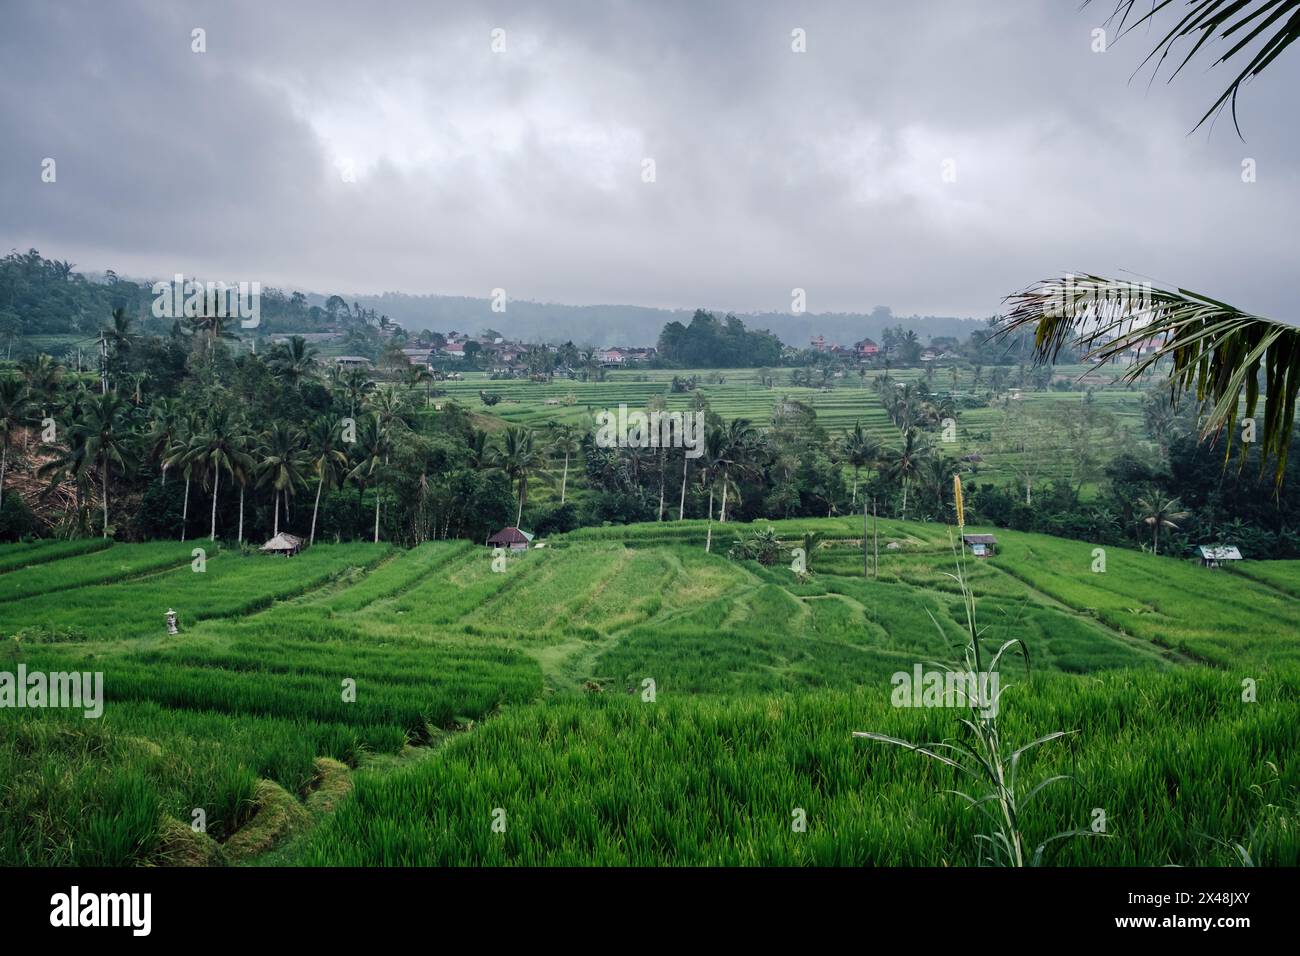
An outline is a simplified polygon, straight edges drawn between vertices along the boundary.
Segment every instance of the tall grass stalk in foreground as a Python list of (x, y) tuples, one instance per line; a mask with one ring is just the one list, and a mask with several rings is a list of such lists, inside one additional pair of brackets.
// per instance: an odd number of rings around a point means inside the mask
[[(1028, 677), (1030, 657), (1025, 643), (1017, 637), (1005, 642), (988, 662), (986, 683), (973, 594), (968, 585), (965, 569), (964, 542), (960, 542), (955, 553), (955, 579), (961, 591), (965, 613), (965, 627), (969, 640), (964, 649), (963, 665), (974, 680), (956, 682), (970, 715), (958, 719), (969, 734), (968, 742), (950, 740), (921, 744), (874, 732), (853, 732), (853, 736), (902, 747), (919, 753), (957, 770), (975, 792), (948, 790), (986, 817), (989, 832), (975, 835), (982, 845), (981, 861), (994, 865), (1015, 866), (1040, 865), (1048, 844), (1071, 836), (1092, 835), (1088, 830), (1076, 829), (1059, 832), (1040, 843), (1027, 861), (1020, 813), (1043, 788), (1070, 777), (1066, 774), (1049, 776), (1023, 791), (1019, 777), (1021, 759), (1040, 745), (1067, 737), (1076, 731), (1053, 731), (1011, 751), (1002, 739), (997, 716), (1003, 687), (993, 684), (991, 697), (979, 690), (990, 686), (1005, 653), (1013, 647), (1021, 653)], [(964, 533), (964, 505), (960, 476), (953, 476), (954, 497), (959, 539)], [(944, 664), (933, 664), (948, 672), (955, 669)]]

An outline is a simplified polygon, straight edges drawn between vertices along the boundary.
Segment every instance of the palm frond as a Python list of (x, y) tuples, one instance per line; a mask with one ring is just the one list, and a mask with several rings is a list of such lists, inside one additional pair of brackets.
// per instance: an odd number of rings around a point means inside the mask
[(1011, 308), (998, 332), (1004, 335), (1033, 326), (1036, 360), (1052, 362), (1067, 343), (1083, 351), (1085, 360), (1100, 366), (1118, 359), (1136, 345), (1150, 348), (1130, 365), (1125, 377), (1133, 382), (1162, 359), (1172, 359), (1171, 401), (1188, 392), (1212, 404), (1202, 435), (1233, 428), (1244, 395), (1246, 418), (1254, 418), (1261, 398), (1259, 371), (1264, 371), (1264, 418), (1256, 433), (1262, 463), (1275, 459), (1277, 484), (1282, 482), (1300, 385), (1300, 327), (1250, 314), (1204, 295), (1180, 288), (1166, 289), (1091, 275), (1068, 275), (1059, 280), (1046, 280), (1006, 298)]
[[(1158, 55), (1155, 67), (1156, 74), (1181, 40), (1192, 42), (1191, 47), (1169, 77), (1170, 82), (1213, 39), (1232, 44), (1213, 64), (1221, 64), (1234, 60), (1253, 47), (1245, 65), (1193, 128), (1197, 129), (1226, 106), (1230, 106), (1233, 122), (1239, 136), (1241, 132), (1237, 114), (1237, 97), (1244, 83), (1262, 72), (1292, 43), (1300, 38), (1300, 0), (1186, 0), (1187, 10), (1144, 59), (1139, 70)], [(1128, 24), (1137, 0), (1116, 0), (1116, 8), (1106, 22), (1117, 22), (1120, 37), (1144, 24), (1150, 24), (1175, 0), (1152, 0), (1151, 9)], [(1092, 0), (1084, 0), (1085, 7)]]

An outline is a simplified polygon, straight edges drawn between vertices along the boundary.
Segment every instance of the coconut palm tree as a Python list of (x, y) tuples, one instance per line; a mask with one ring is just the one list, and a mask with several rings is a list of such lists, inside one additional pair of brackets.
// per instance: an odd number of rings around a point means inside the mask
[(110, 474), (114, 467), (126, 471), (126, 462), (131, 454), (128, 405), (115, 393), (93, 397), (88, 403), (83, 417), (74, 422), (70, 429), (70, 441), (84, 446), (84, 460), (100, 472), (103, 518), (103, 537), (109, 537), (109, 488)]
[(466, 441), (468, 464), (473, 470), (479, 470), (490, 466), (490, 461), (492, 453), (487, 432), (480, 429), (471, 429)]
[(247, 421), (240, 419), (235, 424), (232, 441), (239, 454), (233, 458), (233, 478), (239, 488), (239, 511), (237, 535), (237, 542), (242, 544), (243, 540), (245, 505), (245, 494), (248, 487), (256, 478), (258, 462), (256, 455), (258, 448), (257, 437), (251, 432)]
[(203, 314), (187, 319), (191, 335), (201, 336), (204, 351), (209, 355), (213, 353), (216, 343), (220, 340), (237, 340), (239, 336), (227, 330), (226, 326), (233, 316), (219, 314), (214, 302), (210, 309), (208, 301), (205, 297)]
[(733, 472), (741, 475), (750, 472), (749, 456), (752, 452), (757, 433), (749, 419), (738, 418), (730, 421), (721, 430), (718, 463), (721, 467), (722, 493), (719, 522), (725, 524), (728, 495), (728, 490)]
[(251, 468), (252, 458), (244, 448), (240, 438), (238, 426), (229, 410), (219, 406), (211, 411), (201, 432), (194, 438), (194, 453), (200, 466), (213, 476), (210, 540), (215, 541), (216, 515), (221, 475), (223, 471), (233, 478), (237, 470)]
[[(1036, 359), (1049, 362), (1071, 340), (1086, 351), (1086, 358), (1100, 365), (1118, 358), (1135, 345), (1158, 343), (1130, 366), (1127, 375), (1131, 382), (1162, 360), (1171, 360), (1173, 371), (1170, 398), (1172, 405), (1188, 390), (1211, 400), (1212, 409), (1203, 424), (1202, 437), (1221, 430), (1231, 431), (1244, 394), (1246, 417), (1253, 419), (1261, 396), (1265, 402), (1264, 423), (1255, 436), (1263, 462), (1275, 461), (1275, 482), (1282, 484), (1300, 387), (1300, 329), (1280, 321), (1251, 314), (1212, 297), (1183, 288), (1152, 287), (1086, 273), (1042, 281), (1008, 299), (1014, 305), (1001, 330), (1004, 335), (1032, 327)], [(1196, 129), (1229, 105), (1238, 134), (1236, 102), (1244, 83), (1270, 66), (1300, 35), (1300, 0), (1253, 3), (1237, 0), (1189, 0), (1143, 62), (1154, 61), (1157, 73), (1177, 45), (1188, 40), (1190, 47), (1169, 76), (1172, 81), (1193, 58), (1230, 43), (1215, 63), (1246, 62), (1197, 123)], [(1120, 37), (1170, 14), (1173, 3), (1163, 0), (1129, 22), (1135, 0), (1118, 0), (1109, 20), (1118, 22)]]
[(181, 419), (176, 426), (163, 461), (164, 475), (168, 468), (178, 467), (185, 482), (182, 519), (181, 542), (186, 540), (188, 525), (188, 504), (190, 493), (190, 486), (195, 473), (199, 468), (194, 441), (194, 436), (199, 432), (199, 425), (195, 416), (190, 414)]
[[(684, 509), (688, 479), (689, 465), (691, 460), (690, 449), (683, 447), (682, 450), (683, 464), (682, 471), (682, 478), (679, 501), (679, 521), (684, 519)], [(703, 436), (697, 436), (698, 441)]]
[(431, 383), (433, 379), (425, 364), (409, 364), (401, 370), (400, 378), (409, 398), (420, 385)]
[(39, 410), (42, 415), (48, 414), (49, 408), (59, 401), (62, 381), (65, 369), (44, 353), (24, 359), (19, 365), (18, 374), (25, 387), (27, 398), (34, 411)]
[(925, 488), (934, 498), (941, 520), (945, 515), (947, 504), (946, 500), (947, 492), (952, 486), (953, 478), (958, 472), (957, 464), (952, 458), (939, 454), (933, 454), (922, 463), (920, 476)]
[(314, 421), (307, 431), (306, 438), (310, 467), (317, 477), (317, 487), (312, 516), (309, 544), (313, 544), (322, 490), (335, 484), (344, 473), (347, 463), (347, 456), (342, 447), (336, 423), (328, 417), (320, 417)]
[(880, 446), (878, 441), (865, 432), (859, 422), (855, 422), (853, 429), (842, 439), (841, 446), (845, 461), (853, 467), (852, 504), (856, 510), (856, 494), (861, 470), (865, 468), (869, 470), (874, 466), (880, 455)]
[(152, 464), (156, 463), (160, 465), (161, 475), (161, 485), (165, 488), (168, 466), (168, 455), (183, 426), (185, 418), (179, 401), (164, 397), (158, 399), (150, 408), (150, 426), (145, 438), (148, 461)]
[(412, 411), (404, 396), (393, 388), (383, 388), (371, 392), (364, 401), (364, 409), (377, 416), (381, 429), (386, 436), (392, 434), (394, 429), (405, 429), (410, 427), (413, 421)]
[[(1156, 58), (1156, 74), (1179, 42), (1188, 41), (1191, 48), (1169, 75), (1171, 81), (1199, 53), (1213, 51), (1216, 41), (1232, 45), (1214, 63), (1225, 63), (1250, 58), (1196, 124), (1193, 131), (1230, 105), (1234, 128), (1240, 133), (1236, 109), (1237, 98), (1243, 84), (1266, 69), (1292, 43), (1300, 38), (1300, 3), (1295, 0), (1268, 0), (1258, 3), (1240, 0), (1186, 0), (1187, 12), (1174, 14), (1174, 25), (1166, 31), (1144, 60), (1142, 66)], [(1150, 4), (1150, 11), (1128, 22), (1136, 0), (1115, 0), (1115, 9), (1106, 23), (1118, 23), (1119, 38), (1142, 26), (1149, 28), (1174, 5), (1168, 0)]]
[(1180, 509), (1179, 499), (1165, 499), (1157, 492), (1148, 497), (1139, 498), (1135, 504), (1140, 523), (1152, 528), (1153, 534), (1153, 553), (1159, 554), (1159, 536), (1161, 528), (1176, 530), (1178, 526), (1177, 522), (1188, 518), (1189, 512)]
[(267, 363), (275, 375), (295, 390), (299, 389), (304, 382), (314, 379), (318, 373), (318, 366), (316, 360), (317, 350), (311, 346), (300, 336), (292, 336), (287, 343), (283, 343), (274, 347)]
[(25, 387), (17, 378), (12, 377), (0, 380), (0, 507), (3, 503), (4, 480), (6, 475), (8, 453), (15, 432), (27, 424), (27, 419), (30, 409)]
[(501, 447), (493, 452), (490, 459), (491, 466), (506, 475), (509, 480), (518, 486), (517, 528), (522, 518), (522, 509), (526, 501), (529, 481), (534, 477), (549, 481), (550, 477), (545, 470), (545, 455), (535, 446), (533, 430), (508, 426), (503, 434)]
[(576, 456), (581, 450), (576, 431), (572, 426), (565, 424), (556, 424), (552, 423), (553, 433), (550, 443), (552, 452), (557, 455), (563, 455), (564, 461), (561, 483), (561, 494), (560, 505), (564, 504), (566, 499), (567, 477), (571, 457)]
[(362, 369), (350, 369), (339, 376), (337, 386), (339, 392), (347, 399), (349, 406), (349, 415), (354, 417), (358, 406), (374, 386), (368, 374)]
[(307, 458), (301, 447), (302, 443), (300, 434), (288, 425), (277, 422), (262, 435), (262, 445), (257, 466), (258, 484), (271, 486), (274, 497), (274, 515), (273, 534), (279, 534), (279, 525), (281, 496), (286, 502), (297, 489), (305, 486), (308, 466)]
[(130, 351), (137, 337), (132, 330), (133, 317), (128, 314), (124, 308), (119, 307), (112, 310), (110, 323), (105, 329), (104, 334), (113, 356), (117, 357), (126, 352)]
[(365, 417), (360, 424), (355, 452), (358, 462), (347, 475), (358, 481), (362, 488), (368, 483), (376, 485), (374, 542), (379, 543), (380, 510), (382, 497), (377, 486), (382, 479), (391, 450), (389, 433), (379, 413), (374, 413)]
[(900, 483), (903, 491), (902, 517), (906, 517), (907, 503), (910, 486), (921, 478), (924, 461), (932, 455), (933, 448), (920, 434), (916, 428), (910, 428), (903, 435), (903, 444), (898, 449), (886, 449), (883, 454), (883, 470), (891, 479)]
[(699, 458), (701, 473), (701, 484), (708, 489), (706, 547), (706, 553), (711, 552), (714, 490), (717, 476), (721, 470), (725, 448), (722, 428), (710, 428), (705, 431), (703, 454)]
[(1170, 388), (1171, 404), (1190, 391), (1209, 400), (1212, 406), (1202, 425), (1202, 437), (1223, 430), (1231, 431), (1244, 398), (1244, 417), (1254, 418), (1261, 398), (1265, 404), (1263, 421), (1254, 434), (1263, 460), (1276, 461), (1275, 481), (1282, 483), (1300, 386), (1300, 328), (1254, 315), (1187, 289), (1164, 289), (1084, 274), (1041, 283), (1009, 298), (1013, 307), (1001, 329), (1003, 335), (1029, 326), (1034, 329), (1036, 359), (1051, 362), (1068, 342), (1085, 351), (1085, 358), (1099, 366), (1122, 358), (1129, 349), (1144, 345), (1148, 350), (1130, 365), (1124, 377), (1133, 382), (1163, 359), (1171, 361)]

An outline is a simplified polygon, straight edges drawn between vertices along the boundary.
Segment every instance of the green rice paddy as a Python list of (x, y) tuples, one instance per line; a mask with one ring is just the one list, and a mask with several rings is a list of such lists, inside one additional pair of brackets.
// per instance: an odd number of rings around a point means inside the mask
[[(748, 526), (713, 525), (713, 554), (704, 553), (704, 521), (580, 530), (513, 558), (496, 574), (487, 548), (443, 541), (404, 551), (368, 544), (318, 545), (291, 559), (210, 549), (202, 573), (190, 563), (196, 545), (0, 546), (0, 671), (101, 671), (106, 699), (100, 720), (67, 710), (0, 710), (0, 864), (15, 865), (291, 864), (296, 865), (964, 865), (977, 863), (976, 819), (942, 791), (956, 784), (949, 770), (905, 752), (852, 738), (855, 729), (926, 740), (957, 733), (952, 709), (892, 707), (891, 674), (955, 656), (964, 614), (947, 526), (882, 520), (879, 575), (864, 576), (860, 518), (772, 522), (787, 547), (810, 529), (824, 533), (803, 581), (788, 566), (730, 562), (725, 549)], [(1024, 639), (1032, 669), (1004, 666), (1003, 734), (1025, 742), (1053, 730), (1077, 730), (1069, 745), (1032, 758), (1034, 774), (1074, 773), (1075, 784), (1047, 789), (1023, 814), (1028, 840), (1087, 824), (1103, 811), (1108, 838), (1064, 841), (1048, 862), (1065, 865), (1231, 865), (1238, 842), (1263, 866), (1299, 863), (1300, 562), (1244, 563), (1240, 571), (1210, 571), (1180, 560), (1111, 548), (1097, 574), (1090, 544), (999, 530), (999, 554), (966, 566), (986, 644)], [(169, 605), (180, 614), (181, 634), (168, 636), (162, 620)]]

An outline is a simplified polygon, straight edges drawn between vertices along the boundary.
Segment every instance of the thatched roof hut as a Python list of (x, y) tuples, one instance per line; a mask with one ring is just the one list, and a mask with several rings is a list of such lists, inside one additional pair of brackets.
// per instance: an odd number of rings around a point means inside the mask
[(286, 532), (281, 532), (261, 546), (260, 552), (278, 554), (289, 556), (297, 554), (301, 549), (303, 540), (299, 537)]

